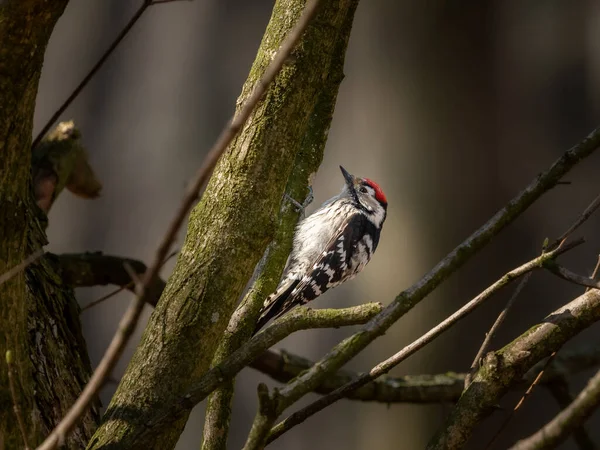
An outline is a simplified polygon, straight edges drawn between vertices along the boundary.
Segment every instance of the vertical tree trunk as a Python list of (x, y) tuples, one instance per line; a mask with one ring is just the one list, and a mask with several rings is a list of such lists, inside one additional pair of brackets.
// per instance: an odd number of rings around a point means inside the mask
[[(30, 445), (36, 445), (55, 425), (77, 397), (90, 374), (90, 366), (79, 325), (78, 308), (70, 288), (63, 286), (54, 261), (46, 256), (0, 286), (0, 347), (2, 362), (7, 349), (13, 352), (16, 376), (17, 400), (21, 409)], [(33, 200), (30, 172), (32, 123), (38, 84), (47, 42), (56, 22), (65, 8), (67, 1), (8, 0), (0, 3), (0, 274), (17, 265), (47, 242), (42, 226), (46, 219)], [(22, 448), (23, 444), (12, 406), (12, 399), (8, 388), (6, 363), (0, 363), (0, 440), (6, 448)], [(69, 448), (80, 448), (89, 438), (96, 424), (94, 412), (90, 412), (84, 419), (83, 423), (66, 443)]]
[[(323, 89), (332, 89), (327, 81), (330, 70), (340, 70), (332, 61), (340, 61), (336, 52), (346, 50), (337, 45), (340, 34), (350, 32), (345, 20), (353, 12), (358, 0), (323, 1), (317, 15), (288, 62), (276, 79), (238, 137), (221, 159), (200, 203), (191, 214), (187, 236), (173, 274), (152, 316), (137, 350), (106, 413), (103, 423), (88, 448), (165, 449), (174, 448), (188, 416), (172, 418), (171, 423), (154, 425), (148, 439), (137, 439), (152, 424), (149, 419), (156, 411), (186, 392), (187, 387), (209, 368), (218, 344), (240, 295), (274, 233), (283, 193), (292, 167)], [(301, 0), (278, 0), (256, 58), (238, 103), (243, 103), (302, 11), (305, 2)]]

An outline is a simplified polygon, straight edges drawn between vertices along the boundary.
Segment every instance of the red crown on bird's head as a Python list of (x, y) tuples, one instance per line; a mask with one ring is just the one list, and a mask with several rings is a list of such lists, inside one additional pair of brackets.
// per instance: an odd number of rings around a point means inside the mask
[(366, 178), (363, 178), (364, 182), (368, 185), (375, 190), (375, 198), (380, 202), (383, 204), (387, 204), (387, 200), (385, 195), (383, 191), (379, 185), (377, 183), (370, 179)]

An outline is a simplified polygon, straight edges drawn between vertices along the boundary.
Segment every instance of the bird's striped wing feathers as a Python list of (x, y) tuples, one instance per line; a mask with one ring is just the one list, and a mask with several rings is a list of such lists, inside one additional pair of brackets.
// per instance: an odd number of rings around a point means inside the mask
[(314, 263), (311, 270), (306, 273), (301, 280), (291, 280), (282, 286), (271, 296), (265, 302), (262, 313), (257, 325), (257, 331), (270, 320), (278, 317), (298, 305), (305, 304), (314, 299), (329, 289), (352, 277), (362, 269), (368, 260), (363, 262), (355, 260), (357, 246), (365, 246), (366, 251), (362, 254), (367, 254), (369, 259), (377, 244), (376, 239), (366, 238), (365, 230), (373, 224), (362, 214), (353, 214), (347, 221), (343, 222)]

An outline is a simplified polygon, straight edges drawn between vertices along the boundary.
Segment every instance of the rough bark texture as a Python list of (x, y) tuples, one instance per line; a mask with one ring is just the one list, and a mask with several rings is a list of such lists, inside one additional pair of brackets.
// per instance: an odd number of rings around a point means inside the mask
[[(26, 270), (0, 286), (2, 305), (0, 309), (0, 352), (11, 350), (14, 356), (17, 396), (27, 431), (29, 444), (35, 445), (57, 422), (80, 392), (90, 373), (90, 367), (80, 330), (76, 304), (71, 289), (63, 286), (52, 258), (43, 258)], [(2, 162), (0, 173), (0, 229), (2, 233), (0, 241), (0, 274), (18, 264), (30, 254), (47, 243), (43, 228), (45, 217), (35, 204), (31, 187), (31, 141), (33, 114), (38, 83), (47, 43), (54, 26), (67, 4), (67, 0), (48, 2), (25, 0), (4, 1), (0, 5), (0, 158)], [(6, 448), (21, 448), (23, 444), (11, 406), (12, 401), (8, 391), (6, 364), (0, 365), (0, 436)], [(80, 448), (91, 434), (95, 425), (94, 415), (92, 411), (84, 419), (84, 423), (66, 443), (68, 448)]]
[[(102, 426), (91, 441), (89, 448), (156, 448), (164, 449), (173, 448), (185, 424), (187, 413), (173, 423), (151, 424), (152, 411), (184, 394), (190, 385), (209, 369), (213, 356), (241, 292), (275, 232), (284, 189), (313, 112), (332, 66), (337, 39), (349, 6), (356, 1), (329, 1), (322, 4), (319, 12), (290, 59), (252, 115), (241, 133), (221, 159), (200, 203), (191, 214), (186, 241), (167, 287), (152, 316), (137, 350), (108, 409)], [(285, 36), (295, 23), (304, 6), (304, 1), (284, 0), (277, 2), (256, 59), (239, 100), (239, 105), (247, 98)], [(152, 433), (141, 433), (148, 438), (134, 440), (133, 436), (152, 425)]]
[[(347, 4), (344, 22), (340, 28), (336, 40), (332, 63), (324, 85), (314, 106), (303, 141), (286, 188), (288, 194), (301, 204), (308, 194), (307, 186), (320, 165), (336, 103), (339, 86), (343, 78), (343, 69), (346, 51), (357, 2)], [(276, 233), (266, 252), (260, 272), (244, 302), (244, 307), (238, 309), (229, 324), (228, 331), (218, 349), (213, 364), (220, 363), (243, 343), (252, 336), (256, 319), (265, 297), (276, 288), (292, 246), (293, 236), (299, 213), (290, 202), (285, 202), (282, 208)], [(226, 449), (234, 388), (233, 379), (210, 395), (206, 413), (202, 450)]]

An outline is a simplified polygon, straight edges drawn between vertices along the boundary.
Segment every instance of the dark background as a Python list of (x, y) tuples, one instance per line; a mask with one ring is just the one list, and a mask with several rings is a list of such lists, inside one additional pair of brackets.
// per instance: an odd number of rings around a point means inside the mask
[[(346, 67), (324, 160), (314, 185), (315, 200), (309, 212), (340, 189), (343, 181), (337, 167), (340, 163), (352, 172), (379, 181), (391, 204), (377, 255), (361, 276), (325, 296), (314, 305), (340, 307), (368, 301), (390, 302), (486, 220), (567, 149), (579, 141), (598, 124), (600, 91), (600, 3), (589, 1), (456, 1), (364, 0), (358, 8), (347, 56)], [(74, 119), (82, 131), (94, 167), (104, 186), (101, 198), (88, 202), (63, 193), (50, 214), (50, 251), (58, 252), (102, 251), (149, 261), (190, 179), (232, 111), (271, 13), (272, 1), (197, 0), (152, 6), (62, 119)], [(348, 365), (355, 370), (366, 370), (421, 335), (507, 271), (538, 255), (544, 238), (559, 236), (598, 193), (598, 154), (567, 175), (571, 185), (557, 187), (542, 198), (480, 254)], [(421, 449), (442, 422), (451, 405), (385, 405), (341, 401), (278, 440), (272, 449)], [(138, 7), (139, 2), (72, 0), (57, 26), (48, 49), (41, 82), (35, 124), (36, 132), (88, 71)], [(508, 289), (391, 373), (410, 374), (465, 371), (488, 329), (512, 290)], [(537, 272), (524, 291), (493, 344), (497, 349), (583, 290)], [(132, 295), (124, 293), (83, 314), (82, 321), (93, 364), (99, 361)], [(502, 448), (537, 429), (559, 410), (544, 388), (538, 388), (519, 412), (495, 448)], [(241, 448), (256, 410), (256, 384), (268, 378), (248, 369), (239, 375), (229, 448)], [(352, 330), (344, 329), (301, 332), (277, 346), (317, 359)], [(561, 260), (573, 270), (590, 275), (599, 251), (598, 219), (593, 217), (578, 234), (584, 234), (589, 242)], [(511, 394), (501, 403), (505, 408), (483, 423), (469, 447), (480, 449), (519, 397)], [(201, 404), (192, 414), (177, 449), (199, 448), (205, 406)], [(83, 305), (113, 289), (82, 289), (77, 293)], [(113, 376), (119, 379), (142, 330), (142, 324)], [(571, 344), (598, 341), (599, 329), (595, 325)], [(587, 424), (596, 442), (600, 442), (600, 417), (594, 416)], [(570, 386), (579, 391), (590, 373), (578, 376)], [(116, 386), (108, 385), (101, 393), (106, 406)], [(168, 278), (172, 261), (162, 272)], [(560, 448), (575, 448), (571, 440)]]

